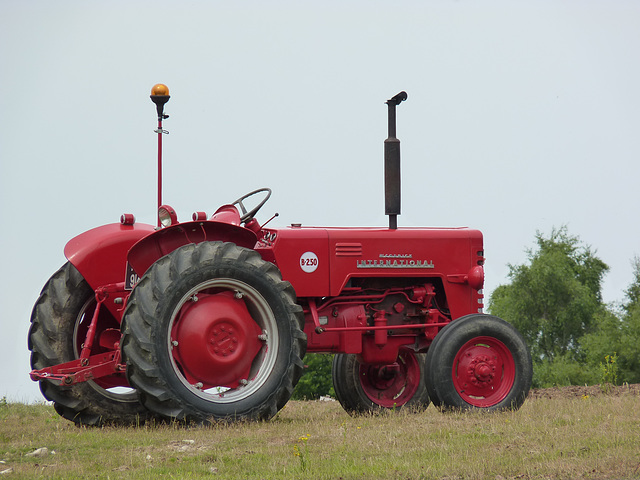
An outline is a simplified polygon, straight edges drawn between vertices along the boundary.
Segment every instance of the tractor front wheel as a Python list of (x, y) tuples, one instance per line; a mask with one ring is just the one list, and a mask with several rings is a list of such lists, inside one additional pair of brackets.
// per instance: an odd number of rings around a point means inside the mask
[(401, 349), (395, 363), (386, 365), (361, 364), (356, 355), (348, 354), (337, 354), (334, 358), (332, 373), (334, 388), (337, 398), (344, 409), (351, 414), (357, 414), (380, 411), (386, 409), (411, 408), (415, 410), (424, 410), (429, 404), (429, 398), (424, 381), (424, 355), (416, 353), (409, 349)]
[(442, 409), (458, 409), (463, 410), (478, 409), (487, 411), (516, 410), (522, 405), (529, 391), (532, 379), (532, 359), (522, 336), (512, 325), (494, 316), (478, 314), (472, 314), (455, 320), (449, 324), (438, 334), (437, 339), (428, 350), (426, 365), (426, 381)]
[[(68, 262), (51, 277), (44, 287), (33, 309), (28, 339), (28, 344), (31, 351), (31, 365), (33, 369), (41, 369), (68, 362), (79, 358), (85, 336), (96, 306), (95, 296), (94, 292), (74, 266)], [(79, 425), (98, 426), (105, 424), (135, 424), (149, 418), (150, 412), (143, 407), (136, 392), (130, 388), (123, 374), (116, 374), (110, 376), (69, 386), (57, 385), (48, 380), (40, 380), (40, 388), (45, 398), (53, 402), (55, 410), (63, 417)], [(119, 323), (103, 308), (98, 319), (97, 334), (108, 329), (119, 329)], [(96, 345), (97, 349), (103, 348)]]
[(265, 420), (274, 416), (289, 399), (303, 370), (302, 359), (306, 350), (306, 337), (302, 330), (304, 318), (291, 285), (283, 280), (276, 266), (263, 260), (257, 252), (231, 243), (205, 242), (181, 247), (157, 261), (145, 274), (133, 291), (124, 314), (122, 350), (130, 383), (141, 392), (142, 401), (147, 408), (169, 419), (200, 424), (217, 420)]

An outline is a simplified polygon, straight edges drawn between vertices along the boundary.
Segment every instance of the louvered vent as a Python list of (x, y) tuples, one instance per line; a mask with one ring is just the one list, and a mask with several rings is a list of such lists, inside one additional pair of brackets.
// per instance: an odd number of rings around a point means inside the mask
[(335, 252), (336, 256), (340, 257), (351, 256), (362, 256), (362, 244), (358, 243), (337, 243), (336, 245)]

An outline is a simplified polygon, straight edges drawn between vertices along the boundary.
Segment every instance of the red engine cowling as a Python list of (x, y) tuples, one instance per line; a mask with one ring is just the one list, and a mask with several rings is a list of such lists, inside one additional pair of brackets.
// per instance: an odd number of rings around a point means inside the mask
[(478, 230), (463, 228), (407, 228), (392, 230), (381, 228), (327, 228), (296, 226), (279, 230), (264, 229), (256, 247), (265, 260), (274, 262), (282, 273), (283, 278), (292, 284), (299, 298), (328, 298), (349, 294), (350, 290), (364, 284), (385, 281), (384, 288), (403, 286), (410, 287), (432, 283), (438, 292), (447, 299), (451, 318), (477, 313), (482, 307), (483, 267), (484, 259), (482, 235)]

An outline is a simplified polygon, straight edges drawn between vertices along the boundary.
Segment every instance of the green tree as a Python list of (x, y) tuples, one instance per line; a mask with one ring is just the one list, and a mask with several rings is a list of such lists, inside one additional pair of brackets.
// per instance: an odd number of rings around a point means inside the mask
[(534, 366), (534, 372), (533, 385), (537, 388), (545, 388), (557, 386), (594, 384), (599, 383), (601, 377), (602, 377), (600, 365), (593, 365), (588, 363), (576, 361), (572, 354), (568, 353), (550, 359), (544, 359), (537, 362)]
[(292, 398), (296, 400), (312, 400), (320, 398), (322, 396), (336, 396), (333, 387), (332, 376), (331, 372), (333, 359), (333, 355), (327, 354), (316, 354), (310, 353), (305, 356), (303, 360), (305, 364), (304, 374), (299, 381), (293, 392)]
[(616, 356), (616, 367), (619, 373), (618, 378), (619, 383), (640, 383), (640, 258), (636, 257), (633, 261), (634, 271), (634, 279), (625, 292), (626, 298), (618, 312), (609, 311), (597, 318), (597, 325), (593, 332), (586, 334), (580, 341), (581, 347), (590, 366), (602, 365), (606, 356)]
[(632, 261), (632, 264), (634, 268), (634, 279), (630, 285), (625, 292), (626, 300), (627, 301), (623, 304), (623, 308), (626, 313), (630, 313), (638, 307), (640, 306), (640, 257), (636, 256)]
[(490, 297), (487, 307), (491, 313), (503, 318), (518, 328), (525, 338), (531, 350), (534, 361), (540, 365), (545, 361), (549, 366), (557, 356), (564, 364), (581, 356), (579, 339), (594, 329), (597, 315), (601, 315), (605, 308), (602, 302), (601, 285), (608, 266), (594, 254), (590, 247), (583, 245), (578, 237), (570, 235), (564, 226), (553, 230), (548, 238), (537, 232), (536, 237), (537, 249), (528, 251), (528, 265), (509, 265), (510, 284), (499, 286)]

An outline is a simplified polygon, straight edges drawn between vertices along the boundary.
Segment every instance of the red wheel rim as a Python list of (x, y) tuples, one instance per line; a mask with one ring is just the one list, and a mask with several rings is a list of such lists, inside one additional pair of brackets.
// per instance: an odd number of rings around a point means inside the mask
[(361, 385), (364, 392), (373, 403), (385, 408), (392, 408), (402, 406), (411, 400), (417, 391), (421, 377), (420, 367), (414, 353), (408, 350), (401, 350), (396, 363), (385, 365), (360, 365), (359, 374)]
[(515, 379), (515, 362), (511, 353), (505, 344), (495, 338), (482, 336), (474, 338), (463, 345), (458, 352), (454, 360), (452, 372), (454, 387), (464, 401), (473, 406), (480, 407), (491, 407), (505, 399), (513, 387)]
[(250, 371), (254, 360), (261, 350), (264, 343), (259, 339), (262, 331), (252, 318), (243, 300), (237, 298), (233, 292), (225, 291), (221, 293), (209, 295), (201, 293), (197, 302), (189, 303), (182, 307), (172, 329), (171, 337), (177, 347), (173, 349), (173, 358), (178, 363), (185, 378), (191, 383), (202, 382), (202, 388), (206, 389), (216, 386), (236, 389), (240, 384), (240, 380), (250, 378)]
[(242, 281), (231, 278), (214, 278), (198, 284), (184, 294), (171, 315), (167, 345), (174, 372), (181, 383), (197, 396), (211, 403), (234, 403), (249, 398), (271, 379), (278, 358), (280, 341), (277, 320), (270, 305), (258, 290)]

